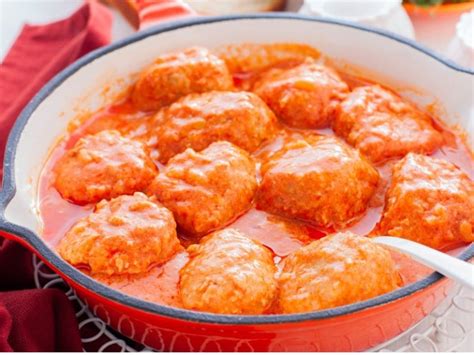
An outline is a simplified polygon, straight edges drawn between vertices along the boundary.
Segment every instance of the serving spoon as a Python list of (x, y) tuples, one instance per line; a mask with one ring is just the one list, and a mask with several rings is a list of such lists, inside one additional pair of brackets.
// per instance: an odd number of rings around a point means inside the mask
[(420, 263), (433, 269), (447, 277), (456, 281), (474, 291), (474, 265), (456, 258), (447, 254), (410, 240), (395, 237), (383, 236), (372, 238), (373, 241), (389, 247), (409, 256)]

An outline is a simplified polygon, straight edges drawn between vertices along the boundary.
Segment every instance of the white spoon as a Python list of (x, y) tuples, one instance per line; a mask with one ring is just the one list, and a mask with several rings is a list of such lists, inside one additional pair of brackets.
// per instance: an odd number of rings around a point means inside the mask
[(447, 254), (410, 240), (394, 237), (381, 236), (379, 237), (371, 238), (376, 242), (385, 245), (410, 256), (415, 260), (426, 266), (427, 266), (448, 277), (473, 290), (474, 290), (474, 265), (451, 256)]

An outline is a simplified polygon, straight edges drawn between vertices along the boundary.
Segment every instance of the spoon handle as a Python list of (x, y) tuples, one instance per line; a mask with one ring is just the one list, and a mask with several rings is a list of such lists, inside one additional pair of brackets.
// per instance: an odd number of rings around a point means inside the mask
[(415, 260), (426, 266), (430, 267), (440, 273), (448, 277), (473, 290), (474, 290), (474, 265), (451, 256), (447, 254), (410, 240), (394, 237), (381, 236), (372, 239), (376, 242), (388, 246), (410, 256)]

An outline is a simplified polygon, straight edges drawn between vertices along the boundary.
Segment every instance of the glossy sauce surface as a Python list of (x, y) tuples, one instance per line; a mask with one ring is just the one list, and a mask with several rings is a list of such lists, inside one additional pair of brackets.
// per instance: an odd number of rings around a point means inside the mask
[[(62, 199), (54, 187), (54, 167), (59, 158), (84, 134), (94, 133), (105, 127), (111, 127), (129, 132), (132, 137), (138, 137), (144, 134), (149, 127), (149, 122), (146, 114), (135, 109), (129, 100), (125, 100), (104, 108), (87, 119), (54, 147), (42, 173), (39, 184), (39, 205), (43, 226), (43, 237), (52, 247), (56, 247), (58, 242), (79, 219), (89, 214), (93, 209), (92, 205), (79, 206)], [(302, 246), (333, 231), (323, 230), (302, 221), (286, 219), (252, 208), (229, 224), (230, 226), (254, 238), (272, 250), (277, 263), (284, 257)], [(179, 270), (185, 265), (188, 259), (187, 253), (183, 250), (163, 265), (156, 266), (146, 274), (133, 276), (108, 277), (101, 275), (91, 275), (98, 280), (125, 293), (150, 301), (177, 307), (181, 307), (178, 295)], [(435, 125), (443, 134), (446, 143), (432, 155), (452, 162), (474, 179), (473, 156), (458, 133), (449, 129), (438, 120), (433, 118)], [(360, 220), (346, 229), (361, 235), (369, 234), (380, 219), (385, 191), (389, 184), (391, 167), (396, 161), (392, 160), (376, 167), (380, 174), (382, 180), (376, 193), (369, 204), (369, 208)], [(409, 284), (430, 273), (430, 270), (401, 255), (393, 253), (404, 283)], [(331, 129), (313, 130), (299, 130), (283, 127), (283, 134), (269, 144), (265, 144), (253, 155), (258, 158), (267, 157), (280, 148), (285, 140), (285, 136), (309, 132), (327, 135), (334, 135)], [(237, 87), (246, 88), (249, 80), (254, 81), (259, 72), (234, 72), (234, 83)], [(351, 89), (361, 85), (372, 84), (372, 81), (350, 75), (342, 72), (341, 77), (348, 83)], [(181, 236), (182, 245), (187, 246), (197, 241)], [(277, 66), (284, 67), (289, 63), (277, 62)], [(158, 167), (162, 167), (159, 162), (155, 161)]]

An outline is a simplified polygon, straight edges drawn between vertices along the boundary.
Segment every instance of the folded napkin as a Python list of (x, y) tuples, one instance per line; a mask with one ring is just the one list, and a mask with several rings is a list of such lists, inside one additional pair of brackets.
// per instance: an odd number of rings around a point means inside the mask
[[(42, 26), (25, 25), (0, 67), (0, 164), (2, 162), (7, 136), (19, 113), (42, 86), (57, 73), (83, 55), (110, 42), (112, 18), (110, 11), (104, 6), (93, 0), (89, 0), (68, 19)], [(0, 237), (0, 351), (83, 351), (73, 306), (61, 290), (36, 290), (33, 280), (32, 254), (23, 247)], [(4, 171), (0, 169), (0, 180)]]
[(75, 313), (71, 304), (60, 289), (49, 289), (43, 290), (31, 289), (27, 290), (6, 292), (0, 293), (0, 351), (82, 351), (82, 347), (76, 320)]
[(25, 25), (0, 67), (0, 156), (3, 157), (6, 139), (13, 124), (22, 109), (43, 85), (57, 73), (83, 55), (109, 42), (110, 38), (112, 17), (108, 9), (95, 1), (89, 1), (70, 17), (64, 20), (42, 26), (35, 26)]

